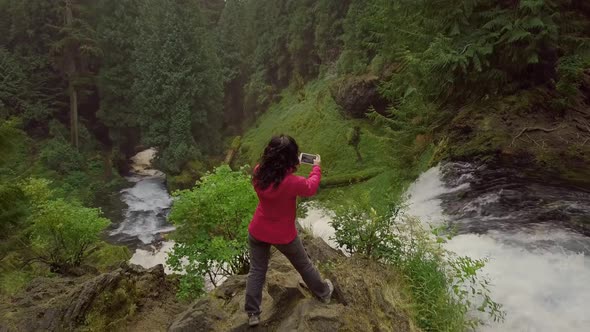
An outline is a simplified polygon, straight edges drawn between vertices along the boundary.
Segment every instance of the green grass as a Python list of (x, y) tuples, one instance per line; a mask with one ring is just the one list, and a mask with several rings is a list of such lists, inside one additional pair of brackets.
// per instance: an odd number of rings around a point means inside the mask
[[(318, 80), (310, 83), (301, 91), (285, 91), (280, 102), (271, 106), (269, 110), (258, 119), (254, 126), (244, 135), (238, 163), (254, 165), (271, 137), (283, 133), (293, 136), (299, 144), (301, 151), (320, 154), (322, 158), (322, 170), (323, 174), (322, 185), (316, 200), (330, 208), (368, 197), (376, 208), (386, 208), (392, 200), (398, 200), (408, 186), (419, 174), (430, 166), (434, 150), (431, 146), (421, 155), (417, 156), (413, 166), (404, 165), (405, 161), (399, 160), (394, 148), (395, 143), (385, 137), (383, 130), (375, 125), (372, 121), (364, 119), (348, 119), (343, 115), (329, 93), (329, 80)], [(354, 148), (347, 144), (347, 134), (355, 126), (361, 126), (361, 139), (359, 147), (363, 160), (357, 163)], [(303, 165), (297, 173), (304, 176), (310, 171), (310, 167)]]
[[(376, 205), (385, 205), (391, 196), (399, 196), (409, 181), (405, 174), (394, 168), (395, 162), (391, 142), (383, 138), (383, 133), (370, 120), (348, 119), (343, 116), (331, 96), (329, 90), (329, 80), (318, 80), (310, 83), (301, 91), (286, 90), (280, 102), (271, 106), (244, 135), (238, 163), (254, 165), (268, 142), (273, 135), (284, 133), (293, 136), (297, 141), (302, 152), (315, 153), (322, 155), (322, 170), (323, 174), (322, 187), (317, 199), (327, 205), (333, 206), (357, 199), (362, 195), (369, 195)], [(361, 126), (361, 140), (359, 146), (363, 161), (357, 162), (354, 148), (347, 144), (347, 134), (356, 125)], [(310, 167), (303, 165), (297, 173), (304, 176), (310, 171)]]

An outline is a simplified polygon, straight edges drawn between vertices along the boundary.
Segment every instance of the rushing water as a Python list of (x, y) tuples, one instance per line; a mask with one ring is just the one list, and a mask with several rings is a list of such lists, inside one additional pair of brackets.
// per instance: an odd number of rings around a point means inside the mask
[(174, 227), (167, 222), (167, 217), (172, 201), (165, 184), (165, 174), (157, 170), (151, 168), (151, 162), (156, 153), (156, 149), (148, 149), (139, 153), (132, 158), (132, 174), (126, 178), (130, 183), (131, 187), (121, 190), (121, 200), (128, 206), (123, 212), (123, 220), (109, 232), (110, 239), (117, 243), (129, 245), (137, 248), (132, 258), (131, 263), (149, 267), (165, 262), (166, 253), (173, 245), (169, 242), (162, 242), (162, 235), (173, 231)]
[[(493, 284), (491, 288), (493, 298), (504, 305), (507, 315), (504, 323), (493, 323), (480, 327), (478, 331), (533, 331), (537, 332), (570, 331), (590, 331), (590, 318), (587, 307), (590, 302), (590, 239), (586, 228), (580, 227), (580, 223), (589, 222), (590, 212), (590, 193), (584, 190), (529, 178), (514, 169), (489, 168), (465, 163), (454, 163), (433, 168), (422, 174), (408, 190), (408, 214), (418, 217), (425, 223), (436, 224), (446, 223), (454, 225), (459, 234), (446, 244), (449, 250), (476, 258), (490, 258), (483, 272), (491, 278)], [(330, 213), (311, 208), (300, 224), (312, 229), (315, 235), (328, 239), (334, 232), (329, 226)]]
[(590, 319), (587, 308), (590, 298), (590, 238), (584, 235), (586, 229), (578, 227), (590, 217), (590, 193), (577, 188), (569, 188), (528, 178), (514, 169), (491, 168), (463, 163), (454, 163), (431, 169), (423, 174), (409, 189), (409, 213), (433, 224), (446, 222), (456, 227), (459, 234), (447, 244), (449, 249), (459, 254), (479, 258), (488, 257), (490, 261), (484, 270), (493, 280), (492, 292), (494, 299), (503, 304), (507, 313), (506, 322), (482, 327), (482, 331), (590, 331)]

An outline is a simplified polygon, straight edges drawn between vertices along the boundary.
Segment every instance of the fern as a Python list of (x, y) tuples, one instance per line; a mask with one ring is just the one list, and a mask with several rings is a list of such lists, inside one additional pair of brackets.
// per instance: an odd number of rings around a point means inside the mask
[(560, 93), (561, 97), (555, 101), (555, 106), (560, 109), (574, 107), (581, 102), (583, 96), (580, 90), (580, 87), (586, 75), (586, 71), (590, 66), (590, 54), (579, 55), (579, 54), (562, 57), (559, 61), (557, 69), (559, 79), (555, 89)]

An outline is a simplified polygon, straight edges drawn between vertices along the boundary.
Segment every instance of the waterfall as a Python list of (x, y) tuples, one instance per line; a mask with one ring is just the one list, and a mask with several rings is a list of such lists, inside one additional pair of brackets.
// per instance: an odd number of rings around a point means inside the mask
[(445, 222), (456, 226), (459, 234), (446, 244), (447, 248), (461, 255), (490, 259), (484, 271), (492, 280), (492, 297), (503, 305), (507, 315), (505, 323), (482, 326), (479, 331), (587, 331), (590, 326), (590, 318), (587, 314), (587, 305), (590, 301), (590, 239), (565, 221), (587, 216), (590, 208), (590, 193), (538, 182), (531, 182), (513, 170), (489, 169), (484, 166), (455, 163), (433, 168), (423, 174), (408, 190), (409, 201), (408, 214), (418, 217), (427, 222), (436, 224)]

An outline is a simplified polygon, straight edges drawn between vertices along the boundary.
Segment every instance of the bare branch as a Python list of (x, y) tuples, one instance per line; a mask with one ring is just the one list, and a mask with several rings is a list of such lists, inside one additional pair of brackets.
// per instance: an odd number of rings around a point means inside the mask
[(528, 133), (525, 133), (525, 134), (527, 137), (529, 139), (536, 145), (542, 148), (542, 146), (535, 140), (528, 135)]
[(516, 140), (525, 133), (535, 131), (540, 131), (547, 132), (547, 133), (555, 131), (562, 128), (562, 125), (560, 125), (554, 128), (531, 127), (526, 127), (521, 130), (518, 135), (515, 136), (512, 141), (511, 146), (513, 146)]

